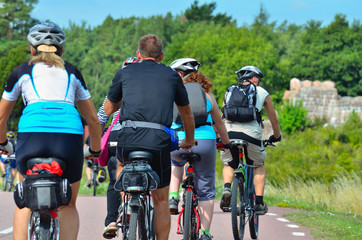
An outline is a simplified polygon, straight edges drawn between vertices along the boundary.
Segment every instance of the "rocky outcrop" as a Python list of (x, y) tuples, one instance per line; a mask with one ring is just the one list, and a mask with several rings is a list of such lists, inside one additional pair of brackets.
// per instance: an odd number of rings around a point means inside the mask
[(293, 78), (290, 82), (290, 90), (285, 91), (283, 98), (283, 100), (289, 100), (294, 103), (297, 101), (302, 101), (304, 106), (308, 111), (308, 116), (312, 119), (324, 119), (331, 125), (336, 126), (346, 121), (350, 114), (354, 111), (362, 118), (362, 96), (354, 97), (340, 97), (333, 81), (323, 81), (325, 82), (307, 80), (301, 81), (299, 79)]

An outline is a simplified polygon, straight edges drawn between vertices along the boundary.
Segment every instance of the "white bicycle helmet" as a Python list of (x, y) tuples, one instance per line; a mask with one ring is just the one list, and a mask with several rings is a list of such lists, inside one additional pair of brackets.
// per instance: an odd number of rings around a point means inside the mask
[(201, 65), (198, 61), (192, 58), (181, 58), (174, 61), (170, 64), (170, 67), (176, 70), (180, 70), (186, 72), (194, 71), (198, 71), (198, 70)]
[(248, 79), (252, 78), (254, 76), (258, 76), (259, 78), (263, 78), (264, 75), (263, 74), (257, 67), (249, 65), (250, 66), (245, 66), (240, 69), (239, 70), (235, 72), (239, 81), (241, 80)]
[(27, 38), (28, 42), (34, 47), (36, 48), (40, 45), (51, 45), (55, 46), (58, 50), (62, 49), (66, 40), (66, 37), (64, 32), (56, 25), (55, 24), (46, 22), (47, 23), (42, 23), (34, 25), (29, 31)]

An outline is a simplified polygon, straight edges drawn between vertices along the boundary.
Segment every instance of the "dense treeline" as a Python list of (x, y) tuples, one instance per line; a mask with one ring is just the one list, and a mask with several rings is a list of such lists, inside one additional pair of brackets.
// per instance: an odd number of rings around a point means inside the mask
[[(300, 26), (284, 22), (278, 26), (276, 22), (269, 22), (269, 15), (261, 5), (259, 14), (251, 25), (237, 26), (235, 20), (225, 14), (214, 13), (216, 3), (200, 5), (196, 0), (183, 14), (174, 16), (170, 13), (146, 18), (134, 17), (115, 19), (108, 16), (100, 26), (90, 28), (85, 21), (79, 25), (72, 23), (65, 31), (67, 35), (66, 51), (63, 57), (80, 69), (91, 92), (96, 107), (100, 106), (107, 92), (114, 74), (125, 58), (136, 55), (138, 37), (148, 33), (153, 33), (161, 37), (164, 43), (165, 56), (163, 63), (168, 64), (179, 57), (192, 57), (198, 59), (202, 64), (201, 70), (212, 79), (214, 86), (214, 94), (221, 105), (224, 89), (235, 80), (235, 71), (244, 65), (257, 65), (265, 75), (263, 86), (271, 92), (276, 102), (280, 100), (283, 93), (289, 86), (289, 80), (293, 77), (315, 80), (331, 80), (335, 82), (340, 95), (360, 96), (362, 92), (362, 27), (358, 19), (349, 24), (345, 15), (337, 14), (333, 22), (323, 28), (319, 21), (312, 20)], [(30, 18), (30, 13), (38, 0), (5, 0), (0, 12), (0, 92), (11, 70), (29, 56), (25, 39), (29, 27), (38, 20)], [(18, 112), (14, 114), (14, 121), (20, 116), (21, 106), (19, 100)]]
[[(90, 90), (96, 108), (100, 107), (111, 83), (114, 74), (126, 58), (135, 56), (138, 39), (145, 34), (152, 33), (158, 35), (163, 40), (165, 57), (162, 63), (169, 64), (175, 59), (183, 57), (194, 57), (202, 63), (201, 69), (214, 83), (213, 91), (220, 105), (226, 87), (236, 81), (235, 71), (245, 65), (257, 65), (265, 75), (262, 84), (272, 95), (273, 100), (278, 106), (285, 90), (289, 88), (290, 78), (317, 80), (330, 80), (335, 82), (339, 94), (353, 96), (362, 95), (362, 27), (358, 19), (348, 23), (345, 15), (337, 14), (332, 22), (325, 26), (320, 22), (311, 20), (303, 25), (290, 24), (286, 21), (279, 25), (275, 22), (269, 22), (269, 16), (263, 6), (252, 24), (239, 27), (233, 19), (225, 14), (214, 13), (216, 3), (200, 5), (196, 0), (183, 14), (174, 16), (170, 13), (146, 18), (134, 17), (115, 19), (108, 16), (101, 25), (91, 28), (84, 22), (79, 25), (73, 23), (66, 29), (67, 41), (64, 59), (75, 65), (82, 73)], [(298, 135), (294, 134), (285, 137), (283, 142), (276, 150), (272, 150), (268, 167), (271, 181), (281, 181), (284, 176), (278, 172), (289, 172), (307, 179), (316, 178), (332, 179), (339, 167), (352, 171), (361, 171), (361, 120), (354, 118), (352, 127), (345, 125), (337, 129), (326, 128), (322, 130), (308, 129)], [(28, 28), (39, 21), (30, 17), (30, 13), (38, 0), (4, 0), (0, 11), (0, 89), (2, 93), (7, 78), (12, 70), (29, 57), (26, 39)], [(290, 106), (282, 108), (278, 107), (284, 133), (291, 133), (304, 128), (307, 123), (304, 118), (306, 114), (303, 109), (288, 110)], [(20, 98), (9, 120), (9, 129), (15, 129), (23, 107)]]

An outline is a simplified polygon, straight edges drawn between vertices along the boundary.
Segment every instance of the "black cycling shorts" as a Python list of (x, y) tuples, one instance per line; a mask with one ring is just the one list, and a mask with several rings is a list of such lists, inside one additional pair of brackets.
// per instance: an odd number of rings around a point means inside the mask
[(55, 157), (63, 160), (66, 164), (66, 168), (62, 176), (66, 178), (72, 183), (79, 181), (82, 177), (83, 157), (83, 135), (76, 134), (54, 133), (34, 133), (20, 133), (18, 134), (16, 150), (16, 159), (18, 166), (18, 170), (24, 177), (27, 170), (27, 160), (36, 157)]
[(133, 151), (142, 151), (142, 150), (151, 152), (153, 154), (153, 158), (150, 164), (152, 168), (158, 175), (160, 179), (160, 184), (159, 188), (163, 188), (164, 187), (169, 186), (170, 182), (171, 174), (171, 163), (170, 152), (168, 151), (162, 151), (145, 149), (130, 147), (125, 148), (117, 147), (117, 159), (121, 161), (123, 163), (128, 161), (128, 154)]

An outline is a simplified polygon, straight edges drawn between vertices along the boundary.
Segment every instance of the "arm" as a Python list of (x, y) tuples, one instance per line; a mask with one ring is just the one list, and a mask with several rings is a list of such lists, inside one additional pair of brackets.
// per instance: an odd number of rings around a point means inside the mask
[(215, 129), (217, 134), (219, 134), (223, 144), (226, 145), (230, 143), (230, 141), (228, 135), (227, 130), (222, 120), (221, 116), (216, 100), (212, 94), (208, 93), (206, 95), (212, 104), (212, 108), (210, 112), (212, 119), (214, 122), (214, 129)]
[(102, 135), (100, 123), (97, 116), (97, 113), (94, 106), (92, 101), (90, 97), (89, 99), (80, 101), (77, 102), (80, 111), (84, 117), (88, 124), (89, 129), (90, 141), (90, 149), (95, 152), (97, 152), (101, 150), (101, 137)]
[(277, 139), (281, 136), (279, 123), (276, 112), (273, 105), (271, 97), (268, 95), (265, 99), (264, 104), (264, 108), (269, 119), (271, 123), (273, 131), (273, 136), (274, 134), (275, 139)]
[(16, 101), (9, 101), (3, 98), (2, 98), (0, 102), (0, 143), (4, 143), (7, 139), (6, 135), (7, 121), (16, 103)]
[(117, 103), (111, 102), (108, 98), (108, 96), (106, 100), (105, 99), (104, 108), (104, 112), (109, 116), (115, 112), (119, 109), (120, 109), (120, 108), (122, 104), (122, 100)]
[(182, 141), (180, 144), (180, 147), (183, 148), (190, 148), (193, 146), (194, 146), (196, 140), (194, 138), (194, 129), (195, 131), (194, 118), (191, 109), (190, 105), (183, 106), (179, 106), (177, 105), (178, 110), (181, 116), (186, 137)]

